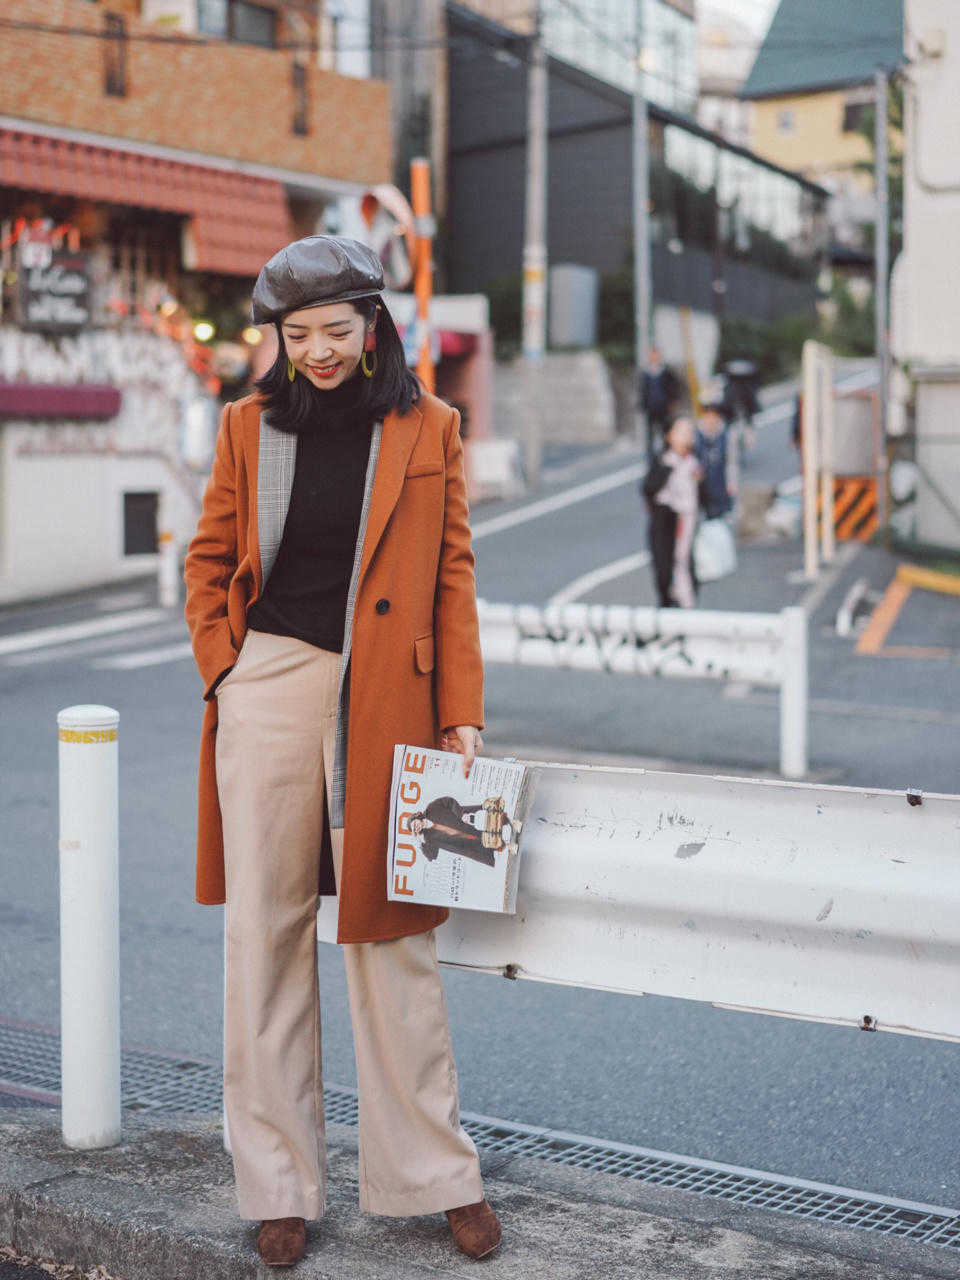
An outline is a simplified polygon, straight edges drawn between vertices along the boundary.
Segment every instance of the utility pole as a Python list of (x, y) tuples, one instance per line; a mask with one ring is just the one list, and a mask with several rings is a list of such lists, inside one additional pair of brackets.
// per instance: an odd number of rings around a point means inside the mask
[(528, 369), (527, 389), (534, 403), (528, 406), (524, 444), (526, 477), (531, 488), (538, 484), (542, 441), (541, 405), (542, 359), (546, 344), (546, 287), (547, 253), (546, 218), (547, 188), (547, 104), (548, 85), (546, 51), (543, 44), (541, 0), (536, 1), (528, 71), (528, 124), (525, 202), (525, 234), (523, 256), (523, 357)]
[(426, 157), (414, 157), (410, 163), (411, 203), (415, 219), (416, 243), (414, 289), (417, 307), (416, 329), (418, 340), (417, 374), (429, 392), (435, 392), (435, 371), (432, 356), (429, 311), (433, 288), (432, 242), (436, 231), (436, 222), (431, 210), (430, 163)]
[(874, 240), (875, 262), (875, 344), (879, 377), (879, 435), (876, 466), (878, 528), (885, 533), (887, 526), (887, 461), (886, 450), (890, 361), (888, 311), (889, 251), (888, 149), (888, 82), (886, 69), (878, 67), (875, 73), (875, 127), (874, 140), (875, 162), (875, 233)]
[(644, 47), (643, 12), (644, 0), (635, 0), (635, 29), (633, 115), (633, 223), (634, 237), (635, 391), (637, 399), (635, 434), (637, 445), (648, 448), (648, 424), (639, 400), (641, 382), (650, 343), (651, 280), (649, 234), (648, 117), (642, 64)]

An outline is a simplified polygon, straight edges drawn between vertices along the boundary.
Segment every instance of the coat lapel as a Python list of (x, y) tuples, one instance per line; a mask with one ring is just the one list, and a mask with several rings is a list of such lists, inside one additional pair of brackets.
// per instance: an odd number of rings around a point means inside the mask
[(399, 497), (407, 464), (419, 434), (423, 414), (414, 406), (405, 415), (392, 410), (384, 419), (369, 511), (363, 543), (357, 585), (362, 581)]

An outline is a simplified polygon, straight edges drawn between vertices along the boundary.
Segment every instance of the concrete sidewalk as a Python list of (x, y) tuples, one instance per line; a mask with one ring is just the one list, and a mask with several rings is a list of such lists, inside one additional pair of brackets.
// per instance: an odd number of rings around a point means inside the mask
[[(442, 1216), (393, 1220), (361, 1214), (357, 1207), (356, 1130), (339, 1124), (328, 1126), (328, 1213), (323, 1222), (308, 1223), (308, 1251), (293, 1273), (312, 1280), (417, 1280), (483, 1275), (492, 1280), (617, 1280), (904, 1280), (960, 1276), (960, 1253), (861, 1231), (839, 1228), (619, 1178), (502, 1154), (483, 1157), (487, 1193), (504, 1223), (504, 1244), (491, 1258), (475, 1264), (455, 1250)], [(0, 1242), (12, 1244), (21, 1254), (102, 1267), (118, 1280), (227, 1280), (279, 1274), (259, 1261), (254, 1244), (258, 1226), (236, 1216), (231, 1160), (223, 1148), (219, 1117), (125, 1113), (123, 1143), (99, 1152), (76, 1152), (62, 1146), (57, 1109), (0, 1107)]]

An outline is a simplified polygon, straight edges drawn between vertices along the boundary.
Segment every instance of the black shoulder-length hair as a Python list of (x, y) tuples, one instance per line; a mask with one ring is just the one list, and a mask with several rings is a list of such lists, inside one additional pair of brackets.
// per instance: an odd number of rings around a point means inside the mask
[[(373, 317), (378, 302), (380, 307), (376, 325), (377, 351), (376, 371), (369, 378), (358, 372), (361, 388), (355, 411), (369, 420), (383, 419), (390, 411), (406, 412), (421, 398), (421, 385), (415, 374), (408, 368), (401, 339), (389, 310), (379, 294), (348, 300), (366, 323)], [(276, 360), (263, 376), (253, 383), (261, 395), (272, 426), (282, 431), (295, 433), (307, 427), (323, 409), (324, 390), (316, 387), (306, 377), (298, 376), (291, 382), (287, 375), (287, 360), (280, 321), (275, 321), (279, 346)]]

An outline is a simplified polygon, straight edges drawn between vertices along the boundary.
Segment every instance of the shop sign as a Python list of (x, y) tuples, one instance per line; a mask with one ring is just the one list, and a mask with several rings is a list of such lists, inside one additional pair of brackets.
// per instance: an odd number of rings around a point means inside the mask
[(19, 269), (19, 321), (22, 328), (52, 334), (74, 332), (88, 325), (91, 319), (90, 274), (89, 255), (81, 252), (53, 251), (46, 245), (23, 245)]

